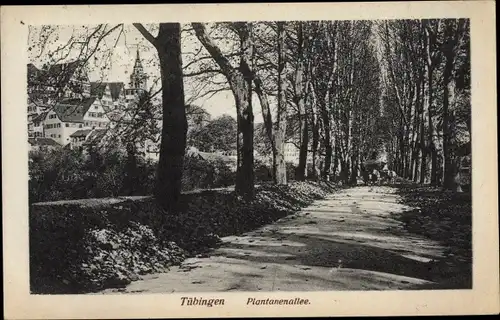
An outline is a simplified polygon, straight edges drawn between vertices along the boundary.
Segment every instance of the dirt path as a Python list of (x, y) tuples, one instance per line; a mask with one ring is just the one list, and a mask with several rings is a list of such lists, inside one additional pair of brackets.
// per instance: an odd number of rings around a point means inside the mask
[(131, 293), (242, 291), (308, 291), (331, 290), (368, 290), (407, 289), (415, 285), (430, 284), (427, 262), (441, 256), (444, 249), (438, 243), (406, 233), (399, 222), (391, 217), (391, 213), (400, 212), (409, 208), (399, 204), (395, 188), (378, 186), (346, 189), (317, 202), (294, 215), (286, 217), (272, 224), (239, 236), (225, 237), (223, 245), (211, 252), (208, 257), (187, 259), (182, 266), (173, 268), (167, 273), (148, 275), (122, 289), (110, 289), (100, 292), (105, 294), (118, 292)]

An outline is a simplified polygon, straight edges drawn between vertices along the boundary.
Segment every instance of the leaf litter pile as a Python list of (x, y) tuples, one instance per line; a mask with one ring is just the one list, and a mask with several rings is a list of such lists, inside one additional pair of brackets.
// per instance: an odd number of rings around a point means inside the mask
[(157, 206), (153, 198), (125, 200), (120, 203), (93, 205), (100, 202), (89, 199), (73, 202), (30, 207), (30, 274), (31, 292), (55, 294), (95, 292), (107, 288), (123, 287), (145, 274), (166, 271), (171, 265), (178, 265), (187, 257), (202, 253), (220, 244), (220, 237), (240, 234), (277, 220), (299, 210), (336, 189), (333, 184), (310, 182), (293, 182), (286, 186), (264, 185), (257, 187), (254, 201), (246, 202), (230, 190), (204, 190), (199, 192), (182, 194), (180, 214), (167, 213)]
[(442, 259), (433, 262), (430, 270), (434, 275), (434, 279), (439, 283), (439, 289), (472, 288), (472, 204), (470, 192), (459, 193), (448, 191), (444, 191), (440, 188), (428, 186), (406, 185), (401, 187), (399, 192), (403, 198), (403, 203), (416, 209), (398, 214), (406, 230), (412, 233), (425, 236), (440, 243), (447, 248)]

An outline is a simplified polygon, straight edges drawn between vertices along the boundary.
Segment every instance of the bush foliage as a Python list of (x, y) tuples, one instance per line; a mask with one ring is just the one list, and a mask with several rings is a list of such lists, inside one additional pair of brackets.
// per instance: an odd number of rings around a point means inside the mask
[[(140, 154), (131, 156), (117, 150), (112, 150), (105, 153), (93, 152), (87, 155), (75, 150), (60, 149), (58, 150), (48, 150), (30, 153), (29, 172), (29, 195), (30, 203), (61, 200), (125, 196), (143, 196), (152, 194), (154, 189), (156, 169), (156, 163), (150, 160), (145, 160)], [(215, 157), (207, 160), (196, 156), (186, 156), (182, 181), (182, 191), (188, 191), (202, 189), (219, 188), (234, 185), (236, 175), (229, 165), (221, 159)], [(256, 160), (255, 169), (256, 183), (272, 181), (272, 171), (269, 166)], [(291, 164), (289, 171), (293, 173)]]

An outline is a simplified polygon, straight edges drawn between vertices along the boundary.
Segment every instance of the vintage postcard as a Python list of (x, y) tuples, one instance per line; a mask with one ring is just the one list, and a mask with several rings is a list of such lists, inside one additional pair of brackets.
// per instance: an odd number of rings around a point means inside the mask
[(180, 318), (283, 316), (361, 316), (486, 314), (499, 313), (499, 287), (496, 126), (496, 49), (494, 1), (438, 1), (430, 2), (267, 4), (52, 6), (1, 7), (3, 215), (5, 315), (7, 319)]

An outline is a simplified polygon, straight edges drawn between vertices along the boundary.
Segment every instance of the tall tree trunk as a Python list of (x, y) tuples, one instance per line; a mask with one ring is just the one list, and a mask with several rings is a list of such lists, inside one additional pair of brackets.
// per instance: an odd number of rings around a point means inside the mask
[[(258, 75), (254, 75), (254, 89), (258, 97), (260, 102), (263, 120), (266, 133), (270, 143), (271, 149), (272, 161), (273, 175), (273, 179), (276, 183), (276, 171), (278, 160), (278, 147), (276, 143), (275, 139), (276, 130), (273, 129), (273, 124), (271, 111), (268, 98), (262, 87), (262, 81)], [(280, 147), (283, 148), (283, 146)]]
[(302, 101), (300, 110), (302, 110), (300, 117), (301, 138), (300, 142), (299, 157), (299, 161), (297, 169), (296, 176), (298, 181), (304, 181), (306, 177), (307, 167), (307, 160), (309, 141), (309, 122), (307, 118), (307, 114), (304, 107), (304, 103)]
[(452, 189), (454, 184), (454, 167), (451, 149), (451, 143), (452, 135), (450, 121), (450, 95), (454, 94), (454, 89), (452, 80), (452, 76), (454, 59), (454, 49), (455, 43), (454, 39), (456, 36), (454, 33), (454, 24), (449, 21), (446, 25), (444, 50), (445, 64), (443, 74), (443, 187), (446, 189)]
[(236, 93), (235, 98), (237, 113), (238, 132), (237, 143), (237, 153), (239, 165), (236, 174), (236, 184), (235, 189), (237, 193), (247, 200), (253, 199), (254, 195), (254, 150), (253, 146), (254, 124), (254, 119), (252, 107), (252, 87), (253, 75), (251, 65), (253, 45), (251, 37), (252, 29), (251, 24), (245, 24), (239, 28), (242, 55), (240, 59), (239, 71), (242, 77), (236, 77), (236, 81), (232, 83), (232, 91)]
[(356, 149), (351, 157), (351, 165), (350, 180), (350, 184), (352, 185), (356, 185), (357, 183), (357, 177), (359, 162), (359, 158), (358, 160), (359, 154), (357, 150)]
[(453, 168), (453, 162), (452, 155), (450, 150), (451, 144), (450, 116), (449, 112), (450, 96), (450, 92), (454, 88), (450, 88), (451, 84), (450, 77), (451, 79), (451, 74), (452, 62), (447, 58), (444, 75), (443, 106), (443, 181), (443, 187), (446, 189), (453, 189), (453, 179), (454, 175)]
[(429, 111), (429, 101), (428, 97), (425, 97), (425, 88), (427, 81), (422, 77), (422, 81), (424, 81), (422, 87), (422, 95), (423, 99), (422, 111), (420, 115), (421, 119), (420, 120), (420, 139), (421, 159), (420, 163), (421, 165), (420, 172), (420, 176), (419, 183), (423, 184), (426, 182), (427, 170), (427, 158), (428, 148), (425, 142), (425, 113)]
[(413, 146), (414, 151), (413, 162), (413, 169), (412, 176), (414, 182), (418, 182), (420, 174), (419, 169), (420, 171), (421, 150), (419, 142), (420, 142), (419, 138), (420, 134), (420, 124), (422, 108), (420, 90), (420, 81), (416, 88), (417, 92), (415, 110), (416, 110), (415, 115), (415, 123), (414, 127)]
[(331, 138), (331, 133), (330, 116), (329, 111), (325, 102), (320, 102), (322, 103), (321, 110), (322, 119), (323, 123), (324, 135), (325, 157), (324, 166), (322, 173), (322, 177), (325, 181), (329, 179), (332, 159), (333, 154), (333, 150)]
[(433, 98), (433, 72), (434, 70), (431, 66), (428, 70), (429, 92), (429, 99), (428, 122), (428, 130), (429, 128), (428, 137), (428, 141), (429, 149), (428, 149), (431, 154), (431, 165), (430, 169), (431, 177), (431, 185), (437, 185), (438, 181), (438, 177), (437, 175), (438, 171), (437, 150), (435, 142), (435, 130), (433, 122), (434, 111), (433, 104), (434, 99)]
[(181, 51), (181, 46), (180, 23), (161, 23), (155, 45), (157, 50), (160, 62), (162, 89), (162, 103), (163, 121), (162, 130), (155, 195), (157, 200), (167, 211), (176, 211), (178, 207), (181, 190), (181, 185), (186, 144), (187, 122), (185, 111), (183, 77)]
[(334, 144), (333, 142), (334, 148), (333, 164), (333, 168), (332, 175), (333, 173), (334, 177), (337, 177), (339, 173), (338, 171), (339, 163), (339, 152), (340, 154), (338, 143), (339, 145), (338, 138), (338, 137), (335, 133), (333, 136), (334, 140)]
[(238, 34), (240, 41), (241, 56), (238, 68), (233, 68), (229, 61), (207, 33), (203, 24), (199, 23), (192, 23), (196, 36), (218, 65), (226, 78), (234, 95), (237, 114), (237, 153), (236, 192), (246, 200), (251, 200), (254, 196), (254, 172), (253, 168), (254, 160), (253, 147), (254, 119), (252, 107), (252, 84), (253, 80), (252, 61), (253, 52), (252, 23), (242, 22), (233, 22), (233, 27)]
[(433, 77), (435, 66), (439, 60), (434, 51), (433, 52), (436, 41), (436, 35), (431, 26), (426, 22), (424, 22), (426, 32), (425, 47), (427, 54), (427, 62), (426, 66), (427, 72), (428, 98), (428, 135), (427, 152), (431, 157), (428, 170), (430, 173), (430, 181), (431, 185), (438, 185), (438, 167), (437, 150), (435, 140), (435, 130), (433, 120), (434, 112), (434, 108), (433, 104), (434, 100), (434, 81)]
[(318, 152), (319, 144), (319, 123), (317, 118), (318, 117), (313, 114), (312, 116), (311, 114), (312, 121), (311, 125), (312, 131), (312, 143), (311, 147), (312, 153), (312, 178), (317, 180), (320, 176), (319, 171), (319, 154), (318, 156), (319, 150)]
[(286, 166), (284, 154), (285, 150), (284, 146), (285, 142), (286, 126), (286, 118), (287, 114), (286, 105), (286, 68), (286, 61), (284, 45), (285, 32), (284, 27), (284, 22), (277, 22), (278, 46), (278, 106), (276, 123), (275, 146), (276, 146), (277, 158), (274, 165), (274, 175), (275, 183), (280, 184), (286, 184), (287, 182)]
[(297, 59), (297, 65), (295, 73), (295, 90), (294, 101), (296, 104), (299, 111), (301, 136), (300, 142), (299, 159), (299, 163), (297, 167), (296, 176), (297, 180), (304, 181), (307, 174), (307, 157), (309, 142), (309, 132), (308, 113), (305, 106), (305, 90), (307, 87), (307, 82), (305, 78), (305, 58), (304, 54), (305, 48), (305, 39), (303, 35), (303, 22), (299, 22), (297, 33), (298, 50)]

